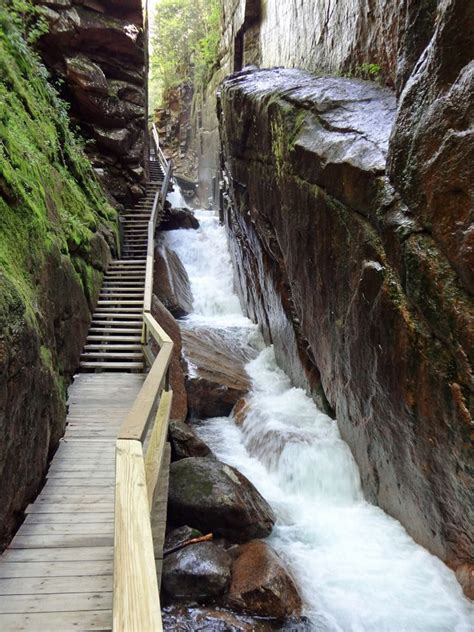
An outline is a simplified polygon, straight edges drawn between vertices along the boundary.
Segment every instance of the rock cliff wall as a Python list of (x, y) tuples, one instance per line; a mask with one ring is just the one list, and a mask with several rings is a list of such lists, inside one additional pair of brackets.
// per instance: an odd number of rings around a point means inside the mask
[[(315, 73), (327, 73), (376, 79), (400, 92), (433, 33), (437, 4), (436, 0), (403, 0), (399, 3), (388, 0), (321, 0), (310, 2), (302, 0), (222, 0), (222, 12), (221, 68), (216, 74), (215, 87), (223, 77), (246, 66), (269, 67), (278, 66), (302, 68)], [(215, 88), (206, 92), (198, 106), (200, 113), (196, 120), (196, 146), (200, 161), (200, 179), (203, 201), (212, 196), (217, 200), (213, 179), (217, 177), (219, 167), (217, 122), (215, 116)]]
[[(404, 91), (398, 115), (394, 92), (371, 82), (345, 78), (316, 77), (300, 70), (245, 70), (223, 82), (220, 100), (220, 120), (227, 185), (225, 213), (241, 299), (251, 317), (262, 325), (266, 339), (274, 344), (278, 359), (296, 384), (306, 388), (321, 405), (333, 411), (359, 465), (366, 497), (400, 520), (414, 538), (463, 574), (473, 558), (472, 524), (466, 508), (473, 505), (471, 373), (468, 357), (472, 347), (473, 302), (469, 290), (468, 218), (472, 212), (472, 162), (460, 163), (473, 149), (469, 126), (473, 112), (473, 91), (467, 92), (472, 64), (460, 53), (454, 62), (447, 54), (448, 31), (453, 35), (452, 21), (471, 18), (464, 2), (447, 2), (428, 52)], [(387, 154), (390, 158), (389, 181), (386, 171)], [(437, 161), (444, 158), (446, 165), (442, 171)], [(444, 60), (457, 68), (443, 68)], [(459, 35), (459, 46), (469, 43)], [(445, 118), (449, 103), (449, 124)]]
[(105, 269), (116, 240), (114, 229), (116, 213), (107, 203), (90, 167), (69, 127), (66, 108), (48, 82), (46, 70), (27, 44), (21, 31), (25, 19), (2, 5), (0, 9), (0, 433), (0, 549), (5, 546), (25, 507), (35, 496), (42, 482), (49, 458), (64, 431), (66, 388), (77, 366)]
[(39, 45), (45, 65), (62, 81), (61, 95), (71, 104), (70, 116), (77, 122), (83, 136), (88, 140), (87, 153), (107, 190), (119, 201), (125, 203), (138, 198), (143, 194), (142, 186), (146, 178), (147, 135), (146, 130), (147, 73), (145, 51), (147, 35), (143, 20), (141, 0), (50, 0), (42, 2), (50, 30), (41, 38)]

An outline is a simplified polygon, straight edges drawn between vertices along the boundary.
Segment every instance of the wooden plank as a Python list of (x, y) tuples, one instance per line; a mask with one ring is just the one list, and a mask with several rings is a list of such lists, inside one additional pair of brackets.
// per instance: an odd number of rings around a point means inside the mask
[(79, 494), (90, 492), (94, 494), (97, 494), (109, 489), (113, 491), (114, 487), (114, 482), (112, 479), (108, 482), (103, 482), (86, 479), (88, 478), (78, 479), (73, 479), (69, 478), (64, 480), (59, 479), (52, 479), (45, 485), (44, 489), (58, 493), (66, 492), (70, 491)]
[(114, 516), (113, 512), (105, 513), (90, 513), (84, 512), (79, 514), (75, 513), (71, 513), (61, 512), (62, 513), (50, 514), (28, 514), (25, 519), (24, 524), (63, 524), (73, 522), (82, 523), (86, 523), (90, 522), (95, 523), (109, 523), (114, 521)]
[(145, 459), (146, 484), (150, 511), (151, 510), (155, 488), (159, 477), (163, 453), (163, 448), (167, 438), (168, 432), (168, 426), (172, 402), (173, 394), (171, 390), (169, 391), (162, 391), (157, 413), (151, 435)]
[(73, 561), (111, 561), (113, 558), (113, 548), (109, 546), (104, 547), (82, 547), (78, 548), (36, 549), (7, 549), (2, 556), (2, 561), (13, 562), (49, 562), (58, 561), (62, 562)]
[(113, 502), (102, 503), (37, 503), (28, 506), (25, 513), (57, 513), (61, 512), (68, 513), (80, 512), (95, 513), (108, 513), (113, 512), (114, 508)]
[(2, 561), (0, 565), (0, 578), (22, 578), (73, 577), (77, 578), (82, 577), (88, 578), (103, 575), (112, 576), (113, 570), (113, 560), (103, 561), (79, 561), (57, 562), (6, 562)]
[(102, 535), (98, 534), (81, 536), (68, 534), (53, 535), (23, 536), (17, 535), (10, 544), (10, 549), (33, 549), (56, 548), (98, 547), (113, 546), (113, 534), (107, 535)]
[(41, 523), (24, 523), (20, 528), (15, 538), (22, 536), (30, 536), (62, 534), (74, 534), (84, 536), (89, 534), (93, 535), (97, 534), (104, 535), (113, 535), (114, 532), (113, 523), (96, 523), (92, 522), (84, 523), (73, 523), (59, 523), (55, 524)]
[(85, 504), (96, 503), (101, 504), (111, 502), (113, 501), (113, 494), (105, 492), (95, 495), (88, 493), (76, 495), (72, 498), (72, 492), (68, 492), (64, 494), (58, 494), (48, 490), (43, 490), (36, 500), (34, 504), (46, 504), (57, 503), (59, 504), (71, 502), (76, 503), (87, 503)]
[(116, 481), (115, 541), (114, 550), (114, 585), (113, 626), (114, 632), (147, 631), (162, 631), (160, 601), (154, 559), (153, 543), (146, 487), (145, 470), (141, 442), (117, 440)]
[(143, 441), (146, 433), (151, 413), (155, 405), (158, 396), (164, 384), (173, 349), (173, 343), (165, 343), (162, 347), (133, 405), (118, 434), (118, 439), (126, 439)]
[(56, 613), (52, 612), (44, 613), (14, 614), (0, 615), (0, 629), (4, 632), (71, 632), (81, 630), (86, 630), (96, 632), (109, 632), (111, 629), (111, 624), (112, 616), (109, 610), (92, 610), (88, 611), (77, 611)]
[(11, 595), (29, 595), (52, 594), (78, 593), (97, 592), (111, 592), (113, 585), (113, 577), (111, 573), (110, 575), (89, 576), (75, 577), (77, 576), (65, 577), (54, 577), (12, 578), (4, 579), (0, 578), (0, 596)]
[(172, 344), (172, 340), (163, 328), (159, 324), (153, 316), (149, 313), (145, 313), (143, 318), (146, 326), (149, 331), (161, 347), (165, 344)]
[(50, 613), (54, 612), (110, 610), (112, 606), (112, 592), (88, 592), (84, 593), (75, 593), (60, 595), (40, 595), (36, 596), (28, 595), (10, 595), (6, 598), (0, 599), (0, 613), (5, 614), (41, 612), (45, 612)]

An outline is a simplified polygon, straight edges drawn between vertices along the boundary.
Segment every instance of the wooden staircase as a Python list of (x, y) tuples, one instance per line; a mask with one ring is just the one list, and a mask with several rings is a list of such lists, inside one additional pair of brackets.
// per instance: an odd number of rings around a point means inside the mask
[(135, 207), (126, 209), (119, 218), (123, 229), (122, 258), (111, 263), (104, 278), (97, 306), (93, 316), (86, 343), (81, 357), (80, 368), (81, 372), (102, 371), (124, 371), (141, 372), (145, 369), (141, 342), (148, 238), (148, 227), (156, 195), (161, 188), (164, 177), (163, 169), (158, 161), (150, 161), (150, 180), (145, 196)]

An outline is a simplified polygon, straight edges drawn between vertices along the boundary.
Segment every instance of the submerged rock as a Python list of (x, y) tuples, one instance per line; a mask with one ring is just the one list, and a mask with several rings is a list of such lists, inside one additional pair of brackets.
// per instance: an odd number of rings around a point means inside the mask
[(168, 511), (170, 521), (175, 525), (191, 524), (203, 532), (207, 533), (212, 532), (217, 533), (233, 541), (242, 542), (255, 538), (266, 537), (271, 533), (275, 519), (272, 509), (252, 484), (237, 470), (212, 458), (186, 458), (171, 464)]
[(156, 245), (155, 250), (154, 273), (154, 293), (174, 317), (180, 318), (192, 312), (193, 305), (193, 301), (189, 278), (187, 273), (177, 253), (166, 247), (160, 240)]
[(182, 422), (174, 421), (170, 421), (169, 428), (169, 440), (171, 445), (172, 455), (172, 460), (176, 461), (184, 458), (193, 457), (212, 457), (212, 451), (201, 438), (197, 434), (191, 426)]
[(190, 414), (200, 419), (229, 415), (236, 402), (250, 390), (250, 381), (245, 369), (245, 364), (256, 355), (254, 350), (244, 344), (236, 347), (232, 340), (218, 330), (207, 330), (202, 328), (184, 329), (182, 333), (184, 357), (188, 363), (187, 389)]
[(232, 566), (232, 579), (226, 602), (232, 609), (258, 616), (273, 617), (277, 619), (285, 619), (291, 616), (297, 616), (301, 613), (302, 601), (294, 582), (288, 573), (282, 561), (273, 549), (263, 541), (253, 541), (241, 547), (239, 553)]
[(163, 563), (162, 585), (169, 596), (178, 600), (203, 600), (220, 595), (227, 589), (230, 579), (231, 558), (225, 551), (211, 542), (203, 542), (196, 544), (190, 545), (176, 552), (166, 556)]

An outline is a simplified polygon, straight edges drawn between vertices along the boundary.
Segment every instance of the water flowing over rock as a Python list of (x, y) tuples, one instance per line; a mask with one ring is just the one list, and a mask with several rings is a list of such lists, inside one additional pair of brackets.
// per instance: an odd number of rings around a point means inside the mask
[(188, 458), (172, 463), (170, 471), (170, 482), (168, 511), (171, 522), (177, 525), (190, 524), (204, 533), (215, 532), (234, 541), (240, 542), (269, 535), (274, 524), (274, 516), (270, 507), (249, 481), (235, 469), (213, 459), (205, 458)]
[(268, 544), (262, 541), (255, 541), (242, 546), (237, 557), (232, 566), (232, 580), (226, 601), (232, 609), (253, 614), (259, 616), (281, 619), (300, 614), (302, 603), (293, 579), (289, 576), (281, 560)]
[[(227, 79), (221, 89), (220, 116), (228, 188), (225, 214), (238, 281), (238, 290), (250, 316), (261, 324), (266, 338), (274, 343), (277, 359), (297, 385), (304, 387), (327, 411), (334, 410), (344, 439), (348, 442), (359, 465), (365, 495), (401, 521), (415, 540), (454, 566), (472, 558), (472, 532), (465, 508), (472, 505), (472, 479), (469, 467), (470, 434), (468, 349), (472, 348), (472, 300), (463, 287), (467, 278), (459, 267), (463, 254), (451, 261), (440, 236), (426, 232), (417, 209), (408, 207), (386, 181), (385, 166), (391, 129), (395, 119), (395, 98), (388, 90), (371, 83), (351, 79), (316, 77), (296, 70), (248, 70)], [(426, 153), (420, 153), (421, 173), (429, 171), (432, 193), (445, 176), (441, 168), (436, 179)], [(469, 100), (464, 94), (469, 73), (460, 74), (458, 109), (451, 109), (457, 117)], [(398, 119), (408, 130), (410, 118), (404, 113), (404, 100), (418, 93), (407, 85)], [(438, 210), (438, 228), (451, 226), (451, 203), (447, 204), (443, 220), (441, 204)], [(469, 205), (465, 194), (453, 194), (461, 218)], [(455, 146), (470, 151), (469, 134), (460, 131)], [(392, 158), (393, 170), (409, 154), (401, 151)], [(463, 190), (467, 166), (462, 168), (456, 190)], [(418, 147), (430, 146), (427, 136), (419, 136)], [(399, 173), (404, 188), (416, 185), (406, 178)], [(395, 128), (394, 143), (403, 140)]]
[(249, 379), (244, 368), (246, 362), (255, 356), (255, 351), (246, 345), (237, 348), (218, 330), (210, 331), (203, 328), (195, 327), (191, 329), (184, 329), (182, 333), (183, 339), (183, 352), (188, 364), (187, 389), (190, 414), (197, 418), (203, 418), (228, 415), (237, 401), (248, 392), (250, 385)]
[(222, 594), (228, 587), (230, 580), (231, 557), (222, 549), (211, 542), (204, 542), (188, 546), (176, 552), (166, 556), (163, 563), (163, 574), (162, 578), (164, 590), (176, 600), (205, 600)]

